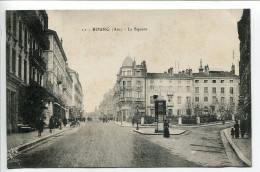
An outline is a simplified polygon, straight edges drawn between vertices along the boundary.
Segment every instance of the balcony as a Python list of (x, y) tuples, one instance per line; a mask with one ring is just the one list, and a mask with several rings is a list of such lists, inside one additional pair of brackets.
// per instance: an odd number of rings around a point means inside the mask
[(144, 101), (146, 100), (143, 98), (136, 98), (135, 101), (139, 102)]
[(44, 61), (42, 56), (40, 54), (38, 50), (33, 51), (31, 48), (29, 52), (30, 58), (30, 62), (37, 65), (38, 67), (37, 66), (38, 70), (40, 68), (44, 73), (46, 70), (46, 65), (45, 61)]

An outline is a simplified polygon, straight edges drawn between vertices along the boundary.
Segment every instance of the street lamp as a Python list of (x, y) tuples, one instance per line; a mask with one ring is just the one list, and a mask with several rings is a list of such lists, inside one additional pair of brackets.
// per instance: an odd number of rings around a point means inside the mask
[(138, 127), (139, 119), (139, 106), (137, 106), (136, 109), (137, 121), (137, 125), (136, 130), (139, 130), (139, 125)]

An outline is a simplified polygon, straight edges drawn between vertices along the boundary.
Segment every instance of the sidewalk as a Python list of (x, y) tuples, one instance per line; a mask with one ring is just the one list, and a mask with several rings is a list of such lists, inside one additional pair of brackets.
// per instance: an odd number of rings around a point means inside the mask
[(132, 127), (132, 124), (128, 122), (123, 121), (121, 126), (121, 122), (115, 121), (113, 121), (114, 124), (124, 127)]
[(38, 131), (35, 131), (27, 133), (18, 133), (7, 135), (7, 158), (8, 160), (19, 154), (19, 151), (21, 151), (35, 144), (54, 136), (68, 131), (74, 129), (67, 125), (68, 126), (64, 127), (60, 130), (61, 129), (56, 129), (51, 133), (50, 133), (48, 128), (44, 130), (40, 137), (39, 135), (38, 137)]
[[(155, 128), (139, 128), (139, 130), (134, 129), (133, 131), (140, 134), (145, 135), (163, 135), (163, 133), (155, 133)], [(172, 135), (180, 135), (186, 132), (186, 130), (182, 130), (170, 128), (169, 131), (171, 136)]]
[(249, 138), (246, 134), (244, 138), (241, 138), (241, 135), (240, 137), (236, 139), (237, 138), (232, 138), (230, 131), (231, 131), (231, 128), (229, 128), (222, 130), (224, 133), (229, 143), (235, 152), (238, 156), (244, 163), (250, 167), (252, 166), (252, 149), (251, 138)]

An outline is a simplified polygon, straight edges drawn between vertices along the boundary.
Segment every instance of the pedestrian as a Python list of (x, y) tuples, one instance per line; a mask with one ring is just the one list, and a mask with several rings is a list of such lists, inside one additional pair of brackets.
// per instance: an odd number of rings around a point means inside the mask
[(239, 136), (239, 125), (237, 120), (236, 119), (236, 124), (234, 124), (235, 132), (235, 137), (238, 138)]
[(170, 136), (169, 129), (169, 125), (167, 121), (165, 119), (164, 124), (164, 137), (169, 138)]
[(234, 128), (231, 128), (231, 132), (232, 138), (234, 138), (235, 132)]
[(63, 120), (63, 124), (65, 128), (67, 124), (67, 119), (66, 116)]
[(36, 122), (36, 128), (38, 131), (38, 136), (41, 136), (41, 134), (43, 131), (44, 126), (44, 122), (42, 118), (39, 118)]
[(61, 119), (58, 119), (57, 122), (57, 129), (58, 127), (61, 131), (62, 128)]
[(245, 120), (242, 120), (240, 126), (241, 136), (243, 139), (246, 132), (246, 124)]
[(53, 116), (51, 116), (49, 120), (49, 129), (50, 129), (49, 131), (51, 134), (54, 127), (54, 123)]
[(134, 126), (134, 116), (132, 119), (132, 126)]

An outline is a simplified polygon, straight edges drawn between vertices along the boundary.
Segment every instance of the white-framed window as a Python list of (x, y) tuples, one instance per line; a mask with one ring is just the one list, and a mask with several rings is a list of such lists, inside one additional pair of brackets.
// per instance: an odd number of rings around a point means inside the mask
[(177, 99), (177, 103), (180, 104), (181, 104), (181, 96), (178, 96)]
[(234, 94), (234, 88), (232, 87), (230, 87), (230, 94)]
[(199, 87), (195, 87), (195, 93), (199, 93)]
[(221, 93), (224, 94), (225, 90), (225, 88), (223, 87), (221, 87)]
[(204, 93), (208, 93), (208, 87), (204, 87)]
[(195, 97), (195, 102), (199, 102), (199, 97)]
[(216, 87), (212, 87), (212, 93), (216, 94)]
[(208, 97), (204, 97), (204, 102), (208, 102)]

